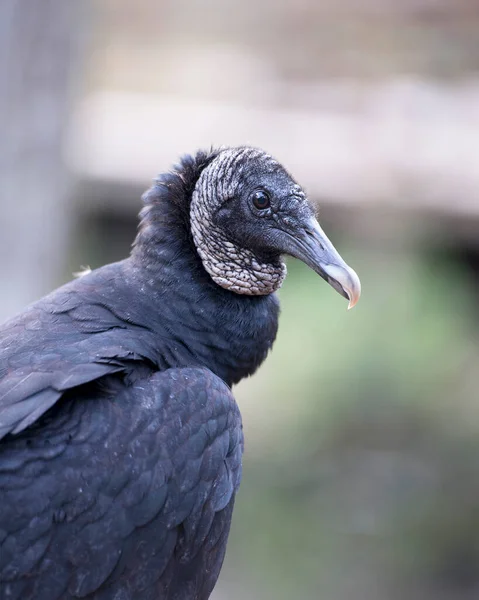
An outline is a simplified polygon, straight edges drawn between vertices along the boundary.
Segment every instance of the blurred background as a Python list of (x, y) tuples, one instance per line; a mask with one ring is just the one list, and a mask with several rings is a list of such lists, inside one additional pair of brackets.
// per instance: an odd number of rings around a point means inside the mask
[(479, 321), (476, 309), (479, 291), (479, 0), (284, 0), (187, 2), (183, 0), (1, 0), (0, 7), (0, 314), (2, 320), (71, 277), (83, 265), (97, 266), (127, 256), (135, 231), (141, 196), (155, 174), (168, 168), (180, 155), (213, 145), (250, 144), (262, 146), (282, 161), (319, 205), (321, 224), (362, 279), (363, 297), (349, 314), (344, 301), (303, 265), (289, 261), (289, 277), (280, 293), (283, 309), (276, 348), (258, 374), (235, 389), (244, 417), (246, 444), (244, 473), (225, 565), (213, 599), (232, 599), (470, 600), (479, 598)]

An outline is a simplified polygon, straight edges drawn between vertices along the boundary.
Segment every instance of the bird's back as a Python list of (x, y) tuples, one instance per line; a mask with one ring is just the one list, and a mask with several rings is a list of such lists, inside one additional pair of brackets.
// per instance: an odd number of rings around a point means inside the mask
[(73, 598), (144, 600), (151, 598), (173, 599), (208, 598), (218, 575), (225, 551), (235, 493), (239, 484), (241, 469), (242, 433), (239, 412), (228, 387), (208, 369), (169, 369), (126, 387), (116, 375), (108, 376), (99, 384), (90, 384), (70, 392), (36, 424), (19, 435), (5, 438), (0, 448), (0, 503), (1, 507), (0, 598), (12, 600), (50, 600)]

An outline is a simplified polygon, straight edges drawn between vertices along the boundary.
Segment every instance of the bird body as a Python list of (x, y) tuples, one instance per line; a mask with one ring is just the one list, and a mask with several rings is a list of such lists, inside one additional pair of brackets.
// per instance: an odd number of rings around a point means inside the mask
[(219, 151), (186, 157), (176, 170), (159, 178), (145, 196), (139, 231), (130, 258), (90, 272), (51, 293), (0, 327), (0, 450), (0, 600), (48, 600), (82, 598), (98, 600), (207, 600), (215, 584), (223, 561), (235, 497), (240, 482), (243, 439), (240, 414), (230, 389), (233, 384), (254, 373), (271, 349), (278, 327), (279, 304), (273, 289), (286, 272), (275, 248), (256, 249), (253, 227), (240, 244), (231, 226), (227, 208), (232, 190), (243, 190), (250, 176), (247, 166), (264, 164), (258, 178), (295, 185), (283, 169), (257, 150), (239, 149), (222, 155)]

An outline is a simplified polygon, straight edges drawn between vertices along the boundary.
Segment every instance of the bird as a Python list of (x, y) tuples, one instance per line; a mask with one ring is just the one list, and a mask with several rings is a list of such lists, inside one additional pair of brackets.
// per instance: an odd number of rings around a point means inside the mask
[(284, 166), (264, 150), (249, 146), (204, 149), (183, 156), (169, 171), (158, 176), (144, 194), (136, 237), (127, 259), (85, 272), (25, 309), (0, 327), (0, 600), (207, 600), (216, 584), (224, 558), (235, 499), (242, 475), (243, 435), (241, 416), (231, 388), (241, 380), (255, 373), (272, 348), (278, 328), (279, 302), (276, 292), (286, 277), (285, 255), (299, 259), (314, 270), (354, 306), (362, 291), (357, 273), (345, 263), (319, 225), (314, 204)]

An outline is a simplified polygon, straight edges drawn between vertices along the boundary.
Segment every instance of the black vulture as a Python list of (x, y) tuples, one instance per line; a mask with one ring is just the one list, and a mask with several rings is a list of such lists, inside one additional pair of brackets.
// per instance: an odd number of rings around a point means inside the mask
[(261, 150), (249, 146), (198, 152), (184, 158), (171, 172), (161, 175), (144, 195), (138, 233), (128, 259), (89, 272), (44, 297), (0, 327), (0, 600), (50, 600), (80, 598), (100, 600), (207, 600), (216, 582), (224, 556), (236, 492), (240, 483), (243, 442), (241, 418), (230, 387), (255, 372), (271, 348), (277, 332), (279, 304), (275, 293), (287, 273), (281, 255), (290, 255), (304, 261), (354, 305), (361, 294), (358, 275), (346, 265), (320, 227), (305, 193), (281, 164)]

